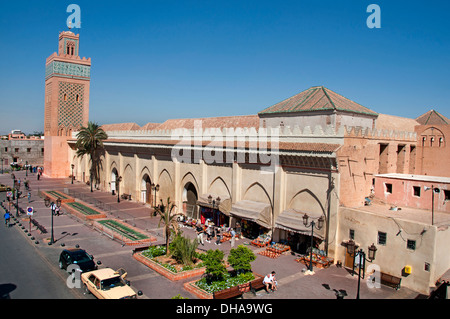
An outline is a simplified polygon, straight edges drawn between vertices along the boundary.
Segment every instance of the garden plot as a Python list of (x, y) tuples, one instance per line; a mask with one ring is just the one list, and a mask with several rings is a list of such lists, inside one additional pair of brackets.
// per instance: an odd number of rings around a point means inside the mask
[(95, 221), (94, 226), (109, 235), (113, 238), (118, 240), (122, 242), (126, 245), (135, 245), (148, 244), (152, 241), (158, 240), (155, 237), (145, 234), (140, 230), (129, 225), (127, 225), (120, 221), (115, 219), (104, 219)]
[(84, 204), (79, 202), (68, 202), (63, 204), (63, 208), (68, 212), (80, 218), (85, 220), (106, 218), (106, 214)]
[(49, 197), (51, 201), (56, 202), (57, 199), (61, 200), (61, 203), (65, 203), (74, 202), (74, 198), (71, 197), (65, 194), (58, 191), (44, 191), (43, 194), (48, 197)]

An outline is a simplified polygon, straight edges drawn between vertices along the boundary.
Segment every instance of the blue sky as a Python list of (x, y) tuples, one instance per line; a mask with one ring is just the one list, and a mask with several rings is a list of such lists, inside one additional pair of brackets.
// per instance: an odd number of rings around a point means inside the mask
[[(73, 2), (81, 7), (81, 29), (74, 29), (80, 36), (80, 56), (91, 57), (90, 119), (100, 124), (130, 122), (143, 125), (149, 122), (162, 122), (170, 118), (204, 117), (253, 114), (312, 86), (322, 85), (380, 113), (415, 118), (433, 108), (450, 118), (450, 36), (450, 1), (347, 0), (337, 1), (268, 1), (264, 0), (190, 1), (149, 0), (145, 1), (91, 1), (71, 0), (29, 1), (2, 1), (0, 5), (0, 108), (0, 133), (21, 128), (24, 132), (43, 131), (44, 115), (44, 79), (46, 58), (57, 50), (59, 32), (66, 30), (67, 6)], [(373, 2), (381, 7), (381, 29), (369, 29), (366, 24), (367, 6)]]

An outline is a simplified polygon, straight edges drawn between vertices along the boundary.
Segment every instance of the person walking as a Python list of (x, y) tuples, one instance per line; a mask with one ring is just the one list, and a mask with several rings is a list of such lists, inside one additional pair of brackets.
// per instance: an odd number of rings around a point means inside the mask
[(31, 199), (31, 192), (28, 192), (27, 199), (28, 197), (28, 203), (30, 203)]
[(222, 237), (220, 229), (221, 228), (217, 228), (216, 235), (216, 241), (215, 245), (220, 245), (221, 243), (221, 239)]
[(234, 248), (235, 244), (235, 239), (236, 233), (232, 227), (230, 231), (231, 236), (230, 245), (231, 243), (231, 248)]
[(10, 215), (8, 211), (6, 211), (4, 215), (5, 222), (5, 226), (8, 227), (9, 227), (10, 217)]
[(208, 226), (206, 230), (207, 237), (206, 241), (209, 243), (210, 243), (212, 236), (212, 227), (208, 222)]
[(197, 238), (200, 244), (202, 244), (204, 247), (203, 236), (203, 228), (199, 222), (196, 227)]

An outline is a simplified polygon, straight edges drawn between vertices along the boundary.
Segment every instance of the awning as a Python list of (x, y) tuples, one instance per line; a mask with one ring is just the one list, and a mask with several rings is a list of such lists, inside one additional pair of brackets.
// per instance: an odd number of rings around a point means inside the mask
[(211, 196), (214, 200), (218, 197), (220, 197), (220, 202), (219, 207), (214, 207), (216, 209), (223, 213), (227, 216), (229, 216), (231, 207), (231, 198), (227, 195), (221, 195), (210, 193), (206, 194), (201, 194), (197, 200), (197, 204), (204, 207), (213, 208), (212, 202), (211, 205), (208, 200), (208, 198), (211, 194)]
[[(277, 228), (306, 235), (311, 237), (311, 226), (307, 227), (303, 224), (303, 220), (304, 212), (299, 212), (294, 209), (289, 209), (284, 211), (275, 219), (275, 228)], [(323, 233), (325, 226), (320, 230), (314, 229), (314, 237), (322, 239), (324, 238)], [(309, 217), (310, 215), (309, 224), (313, 219), (317, 224), (316, 220), (321, 216), (316, 216), (308, 213)]]
[(230, 213), (231, 215), (251, 221), (255, 222), (264, 227), (270, 229), (272, 224), (271, 212), (271, 208), (270, 204), (263, 203), (246, 200), (242, 200), (232, 205)]

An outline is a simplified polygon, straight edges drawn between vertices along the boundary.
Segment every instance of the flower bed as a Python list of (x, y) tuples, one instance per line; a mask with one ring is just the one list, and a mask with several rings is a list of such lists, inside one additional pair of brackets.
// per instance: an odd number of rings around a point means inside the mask
[(251, 273), (242, 274), (239, 278), (233, 277), (229, 274), (229, 278), (222, 282), (217, 282), (210, 285), (207, 285), (205, 277), (201, 279), (185, 283), (184, 285), (184, 289), (202, 299), (214, 299), (214, 293), (217, 293), (223, 290), (238, 286), (243, 287), (241, 292), (246, 292), (250, 290), (250, 282), (257, 280), (261, 280), (264, 278), (257, 274), (249, 272)]
[(172, 258), (165, 255), (166, 251), (164, 246), (152, 246), (147, 250), (133, 254), (133, 257), (140, 262), (152, 269), (156, 271), (170, 280), (175, 281), (201, 275), (205, 272), (205, 268), (200, 259), (192, 266), (188, 266), (179, 264)]
[(81, 219), (87, 220), (92, 219), (106, 218), (105, 214), (94, 209), (86, 205), (79, 202), (67, 202), (63, 204), (63, 208), (68, 212), (74, 215), (75, 215)]
[(74, 202), (74, 198), (71, 197), (58, 191), (44, 191), (43, 194), (48, 197), (49, 197), (51, 201), (56, 202), (56, 200), (60, 199), (61, 201), (61, 203), (65, 203)]
[(117, 220), (111, 219), (104, 220), (100, 220), (95, 222), (102, 226), (102, 230), (108, 229), (112, 231), (114, 237), (123, 241), (126, 245), (146, 243), (152, 241), (156, 241), (156, 238), (148, 235), (143, 234), (136, 229), (130, 226), (126, 225), (121, 222)]

